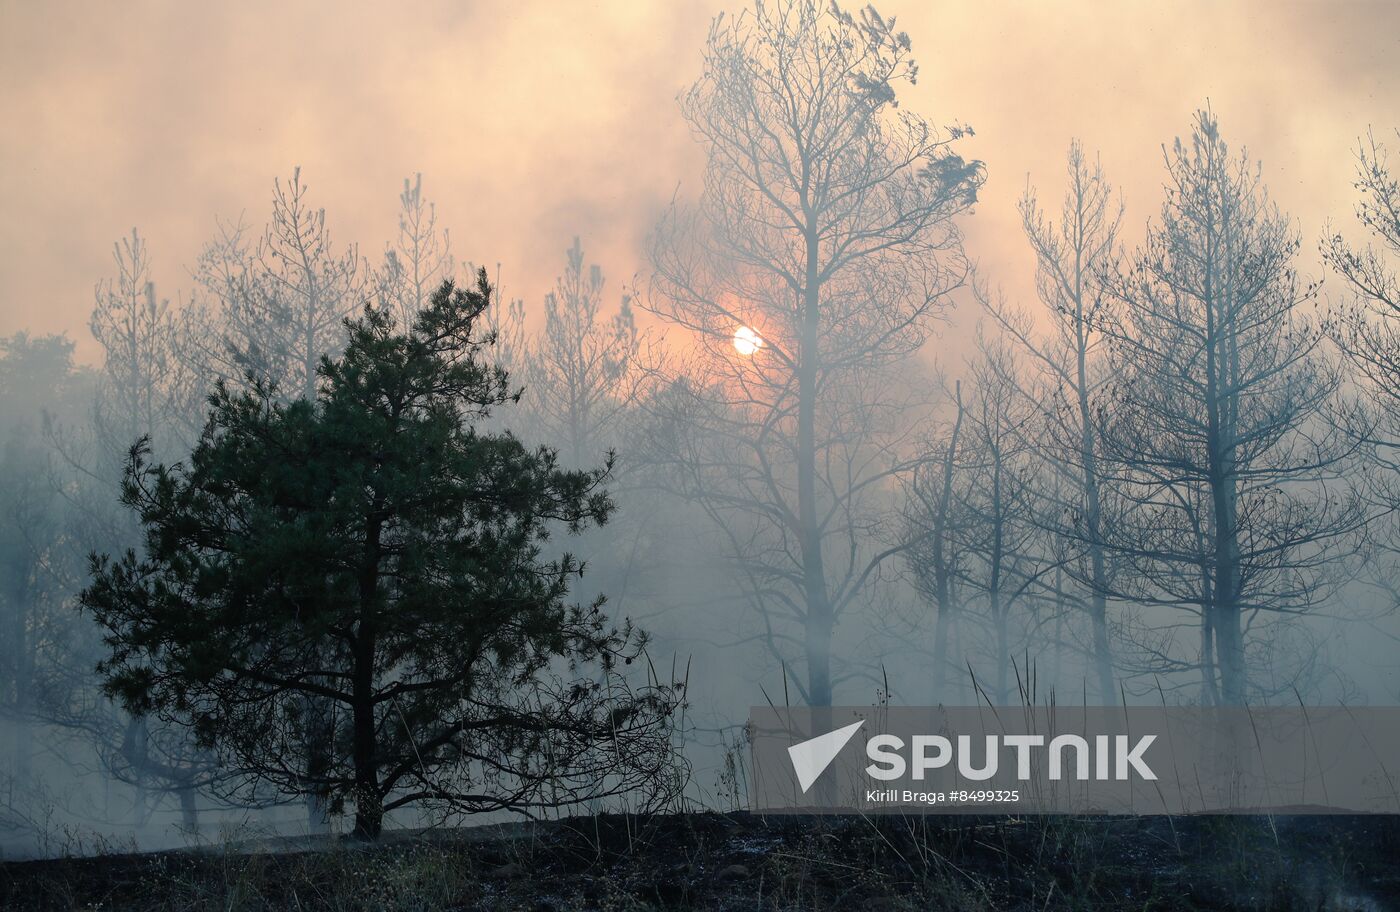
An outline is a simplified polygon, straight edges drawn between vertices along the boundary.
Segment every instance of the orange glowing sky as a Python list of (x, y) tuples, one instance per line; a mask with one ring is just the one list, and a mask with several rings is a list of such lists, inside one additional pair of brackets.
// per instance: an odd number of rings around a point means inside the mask
[[(419, 170), (461, 257), (501, 268), (507, 292), (538, 304), (575, 233), (617, 286), (645, 268), (643, 237), (674, 192), (694, 193), (701, 158), (676, 110), (675, 94), (696, 78), (706, 28), (723, 0), (659, 2), (331, 3), (290, 2), (90, 4), (2, 0), (0, 21), (0, 333), (68, 331), (86, 360), (96, 354), (85, 328), (95, 282), (109, 273), (112, 242), (136, 224), (149, 239), (161, 292), (174, 298), (190, 285), (187, 270), (218, 215), (263, 223), (274, 178), (300, 166), (339, 241), (356, 240), (374, 260), (393, 232), (401, 179)], [(987, 162), (990, 180), (968, 229), (969, 247), (989, 279), (1017, 298), (1029, 293), (1030, 266), (1013, 207), (1029, 175), (1047, 199), (1058, 197), (1064, 150), (1074, 135), (1101, 152), (1105, 168), (1126, 197), (1130, 229), (1154, 213), (1160, 197), (1161, 145), (1186, 128), (1191, 111), (1209, 99), (1234, 145), (1246, 144), (1263, 161), (1265, 180), (1304, 233), (1304, 271), (1317, 273), (1315, 243), (1328, 218), (1351, 218), (1351, 149), (1370, 125), (1387, 136), (1400, 122), (1400, 4), (1387, 2), (967, 3), (892, 0), (879, 6), (911, 34), (922, 77), (902, 102), (935, 122), (967, 121), (978, 130), (966, 152)]]

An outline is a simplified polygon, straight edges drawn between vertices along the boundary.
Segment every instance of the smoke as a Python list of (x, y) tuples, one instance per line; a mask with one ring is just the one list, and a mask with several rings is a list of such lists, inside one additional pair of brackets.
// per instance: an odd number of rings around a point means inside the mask
[[(696, 193), (701, 159), (675, 110), (675, 95), (698, 75), (700, 49), (716, 5), (695, 0), (649, 6), (617, 1), (591, 5), (422, 3), (336, 8), (265, 3), (218, 6), (141, 3), (106, 9), (77, 4), (5, 4), (0, 37), (0, 210), (0, 333), (65, 331), (79, 343), (78, 360), (92, 362), (98, 353), (84, 331), (94, 283), (110, 271), (110, 244), (136, 224), (150, 240), (159, 283), (174, 298), (216, 216), (264, 221), (273, 178), (300, 164), (339, 241), (357, 240), (372, 257), (393, 234), (396, 197), (402, 178), (420, 171), (461, 256), (501, 270), (506, 292), (538, 302), (575, 233), (618, 282), (643, 267), (644, 236), (673, 192)], [(1400, 101), (1400, 71), (1388, 65), (1400, 12), (1393, 4), (1200, 3), (1163, 7), (1017, 3), (994, 8), (902, 2), (880, 4), (912, 37), (922, 76), (903, 104), (937, 122), (968, 122), (979, 132), (966, 149), (988, 163), (990, 179), (969, 230), (971, 251), (1012, 297), (1028, 297), (1032, 264), (1016, 229), (1015, 202), (1027, 180), (1050, 186), (1060, 179), (1064, 150), (1075, 135), (1097, 150), (1139, 224), (1159, 200), (1160, 146), (1184, 128), (1191, 111), (1209, 99), (1235, 138), (1264, 158), (1266, 180), (1311, 242), (1327, 219), (1350, 213), (1349, 150), (1370, 123), (1385, 129)]]
[[(674, 97), (695, 79), (715, 0), (639, 5), (631, 2), (471, 4), (443, 1), (338, 8), (267, 2), (228, 5), (5, 3), (0, 14), (0, 335), (67, 333), (80, 363), (95, 364), (102, 352), (87, 329), (95, 283), (112, 274), (111, 245), (137, 225), (150, 245), (159, 293), (180, 303), (193, 285), (189, 272), (218, 218), (244, 220), (256, 233), (268, 218), (274, 179), (301, 165), (312, 205), (323, 206), (336, 245), (355, 244), (376, 265), (395, 231), (402, 179), (419, 172), (456, 255), (499, 273), (505, 296), (524, 298), (533, 329), (574, 236), (609, 276), (604, 307), (610, 311), (635, 274), (644, 279), (646, 237), (673, 196), (697, 196), (704, 155), (679, 116)], [(977, 131), (958, 152), (986, 162), (989, 179), (964, 230), (981, 275), (1015, 304), (1033, 301), (1035, 259), (1023, 236), (1015, 204), (1030, 182), (1056, 217), (1069, 141), (1080, 138), (1127, 203), (1124, 241), (1135, 244), (1161, 201), (1162, 145), (1188, 129), (1192, 111), (1209, 102), (1235, 145), (1263, 161), (1263, 179), (1303, 236), (1302, 271), (1322, 276), (1314, 244), (1330, 219), (1348, 231), (1353, 200), (1351, 151), (1370, 125), (1387, 134), (1400, 107), (1400, 69), (1392, 65), (1400, 7), (1390, 3), (1180, 3), (1165, 7), (1089, 3), (939, 4), (904, 0), (879, 4), (912, 38), (921, 78), (900, 102), (938, 124), (968, 123)], [(763, 687), (778, 701), (786, 685), (737, 618), (745, 609), (698, 512), (656, 511), (642, 499), (624, 502), (616, 536), (652, 574), (602, 573), (583, 584), (657, 632), (657, 662), (696, 660), (690, 699), (704, 709), (694, 737), (709, 750), (733, 733), (703, 729), (741, 716)], [(1349, 672), (1377, 699), (1397, 694), (1391, 641), (1350, 643)], [(54, 805), (119, 816), (131, 796), (91, 775), (55, 783)], [(977, 310), (969, 299), (928, 354), (957, 376)], [(173, 837), (175, 823), (162, 817), (145, 832), (143, 845)], [(912, 664), (893, 673), (915, 688), (924, 669)], [(18, 730), (0, 724), (0, 741)]]

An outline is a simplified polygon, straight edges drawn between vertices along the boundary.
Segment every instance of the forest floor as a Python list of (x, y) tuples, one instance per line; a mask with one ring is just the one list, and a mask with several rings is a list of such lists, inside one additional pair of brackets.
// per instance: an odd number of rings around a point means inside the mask
[(1024, 818), (891, 817), (873, 818), (688, 814), (644, 817), (612, 815), (497, 827), (398, 832), (376, 846), (343, 841), (316, 850), (268, 845), (0, 864), (0, 908), (136, 910), (559, 910), (859, 910), (1235, 909), (1400, 910), (1400, 817)]

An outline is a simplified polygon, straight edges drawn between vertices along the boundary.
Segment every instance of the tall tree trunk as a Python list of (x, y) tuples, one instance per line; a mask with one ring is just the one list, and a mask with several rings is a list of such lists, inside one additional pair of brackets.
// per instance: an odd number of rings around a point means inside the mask
[(145, 720), (139, 717), (133, 716), (128, 719), (123, 748), (133, 772), (134, 804), (134, 815), (137, 826), (144, 825), (151, 811), (149, 790), (147, 786), (148, 732)]
[(1003, 610), (1002, 593), (994, 590), (991, 594), (991, 609), (994, 619), (997, 657), (995, 691), (996, 705), (1007, 707), (1009, 694), (1009, 668), (1011, 661), (1009, 641), (1009, 610)]
[(988, 590), (989, 608), (995, 625), (996, 645), (996, 704), (1006, 706), (1007, 684), (1007, 665), (1010, 661), (1008, 640), (1007, 621), (1003, 611), (1001, 584), (1006, 529), (1003, 508), (1002, 474), (1003, 470), (1003, 452), (1000, 448), (1003, 416), (997, 414), (997, 449), (993, 452), (991, 498), (992, 542), (989, 560)]
[(1238, 567), (1236, 558), (1237, 548), (1232, 537), (1222, 539), (1217, 549), (1217, 561), (1221, 561), (1216, 589), (1215, 611), (1212, 626), (1215, 642), (1216, 659), (1219, 669), (1219, 681), (1221, 700), (1225, 705), (1238, 706), (1245, 704), (1247, 689), (1243, 636), (1237, 592)]
[(178, 794), (181, 808), (182, 820), (182, 826), (187, 836), (199, 836), (199, 819), (197, 803), (197, 791), (193, 786), (187, 785), (178, 789)]
[(946, 602), (941, 602), (938, 607), (935, 621), (933, 651), (933, 671), (932, 682), (934, 702), (949, 705), (948, 692), (947, 653), (951, 627), (951, 606)]
[(1063, 583), (1063, 567), (1056, 567), (1054, 587), (1055, 595), (1055, 624), (1052, 681), (1051, 694), (1057, 693), (1063, 672), (1064, 643), (1063, 636), (1063, 621), (1066, 608), (1066, 601)]
[(941, 487), (933, 522), (933, 554), (935, 582), (935, 606), (936, 612), (933, 652), (933, 674), (934, 702), (952, 703), (947, 698), (948, 673), (947, 662), (948, 645), (957, 608), (953, 588), (953, 576), (952, 557), (948, 552), (950, 534), (949, 525), (957, 451), (964, 414), (960, 380), (955, 382), (956, 415), (941, 469)]
[(33, 748), (30, 718), (35, 661), (28, 625), (31, 602), (27, 586), (28, 570), (9, 567), (8, 571), (13, 574), (14, 585), (11, 594), (11, 603), (14, 609), (12, 630), (10, 631), (11, 667), (14, 678), (14, 706), (17, 718), (13, 731), (12, 769), (15, 782), (26, 786), (30, 776)]
[[(1223, 403), (1214, 400), (1208, 410), (1209, 434), (1209, 484), (1212, 507), (1212, 552), (1214, 571), (1211, 627), (1214, 634), (1216, 660), (1218, 664), (1221, 699), (1225, 705), (1243, 705), (1246, 695), (1243, 638), (1239, 605), (1240, 586), (1238, 508), (1232, 459), (1223, 440), (1226, 431), (1220, 419)], [(1212, 375), (1211, 386), (1217, 382)]]
[(1097, 448), (1093, 430), (1088, 386), (1087, 343), (1081, 289), (1077, 289), (1076, 315), (1077, 347), (1077, 394), (1081, 437), (1080, 442), (1084, 489), (1086, 529), (1089, 547), (1091, 577), (1090, 610), (1094, 667), (1097, 674), (1100, 703), (1111, 706), (1114, 702), (1113, 668), (1107, 621), (1107, 575), (1102, 533), (1102, 506), (1098, 471)]
[(376, 623), (382, 521), (379, 517), (381, 504), (377, 496), (366, 523), (365, 554), (359, 581), (360, 616), (354, 644), (354, 658), (352, 686), (352, 756), (356, 810), (355, 836), (362, 839), (377, 840), (382, 830), (383, 800), (378, 779), (378, 753), (374, 693), (374, 683), (378, 633)]
[(799, 519), (806, 614), (805, 646), (808, 677), (808, 704), (815, 707), (830, 707), (832, 703), (831, 663), (831, 644), (834, 620), (825, 578), (816, 495), (816, 455), (815, 428), (819, 349), (819, 327), (820, 305), (818, 274), (818, 240), (815, 232), (807, 235), (806, 286), (804, 290), (802, 334), (798, 368), (799, 394), (797, 456)]
[(1208, 571), (1202, 568), (1202, 591), (1200, 631), (1201, 635), (1201, 655), (1200, 659), (1204, 700), (1205, 705), (1220, 705), (1220, 695), (1217, 678), (1217, 670), (1213, 624), (1213, 602)]
[(374, 841), (378, 839), (382, 830), (383, 810), (383, 798), (380, 792), (377, 771), (375, 723), (372, 695), (367, 684), (362, 685), (358, 671), (354, 687), (356, 701), (353, 710), (353, 758), (356, 813), (354, 831), (356, 838)]

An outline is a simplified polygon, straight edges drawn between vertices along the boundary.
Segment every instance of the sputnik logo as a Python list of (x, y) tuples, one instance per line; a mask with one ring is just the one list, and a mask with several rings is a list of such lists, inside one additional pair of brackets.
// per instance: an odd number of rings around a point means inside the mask
[(799, 784), (804, 795), (832, 762), (865, 721), (861, 720), (846, 726), (804, 741), (787, 748)]

